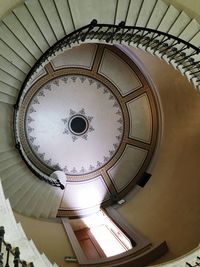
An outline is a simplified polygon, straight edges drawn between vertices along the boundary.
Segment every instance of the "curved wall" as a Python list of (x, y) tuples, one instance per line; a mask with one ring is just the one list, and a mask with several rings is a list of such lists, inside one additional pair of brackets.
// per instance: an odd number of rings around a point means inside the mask
[(147, 71), (149, 72), (156, 86), (159, 93), (163, 111), (163, 136), (158, 157), (153, 170), (151, 179), (146, 185), (135, 197), (131, 199), (124, 205), (119, 208), (121, 215), (131, 224), (148, 237), (151, 241), (156, 243), (160, 240), (166, 240), (170, 251), (161, 261), (164, 261), (182, 255), (197, 246), (199, 242), (200, 232), (199, 225), (200, 217), (199, 194), (199, 187), (200, 183), (199, 178), (200, 173), (199, 164), (199, 158), (200, 150), (199, 139), (200, 125), (198, 115), (200, 112), (200, 95), (194, 91), (191, 85), (176, 71), (156, 58), (139, 50), (131, 49), (143, 62)]

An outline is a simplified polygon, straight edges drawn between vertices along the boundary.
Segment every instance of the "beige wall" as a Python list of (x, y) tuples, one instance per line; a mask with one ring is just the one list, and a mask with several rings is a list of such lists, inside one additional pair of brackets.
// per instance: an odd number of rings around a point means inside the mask
[(169, 246), (170, 252), (164, 259), (166, 260), (183, 254), (197, 246), (200, 240), (200, 229), (199, 225), (200, 219), (200, 178), (199, 158), (200, 152), (200, 123), (199, 119), (200, 109), (200, 94), (196, 92), (186, 79), (168, 65), (156, 58), (139, 50), (132, 49), (143, 62), (146, 69), (152, 78), (158, 90), (162, 104), (164, 119), (164, 132), (159, 154), (150, 180), (142, 190), (131, 200), (119, 209), (120, 214), (155, 243), (165, 239)]
[(41, 253), (44, 252), (51, 262), (55, 262), (61, 267), (69, 266), (70, 267), (75, 267), (78, 265), (75, 263), (65, 263), (64, 258), (66, 256), (74, 256), (72, 249), (63, 227), (59, 219), (55, 221), (40, 220), (28, 217), (15, 213), (15, 217), (18, 222), (21, 222), (23, 228), (26, 233), (28, 238), (33, 240), (38, 249)]

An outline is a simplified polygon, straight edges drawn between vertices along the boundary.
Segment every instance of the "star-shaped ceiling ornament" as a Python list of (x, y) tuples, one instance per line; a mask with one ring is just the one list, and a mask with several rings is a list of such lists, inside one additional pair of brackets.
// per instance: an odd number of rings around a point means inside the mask
[(89, 133), (95, 130), (92, 125), (92, 123), (93, 117), (86, 114), (84, 108), (83, 108), (77, 112), (71, 109), (70, 108), (69, 115), (65, 118), (62, 119), (62, 120), (65, 126), (63, 133), (64, 134), (71, 136), (73, 142), (81, 138), (82, 139), (87, 140), (88, 136), (88, 132)]

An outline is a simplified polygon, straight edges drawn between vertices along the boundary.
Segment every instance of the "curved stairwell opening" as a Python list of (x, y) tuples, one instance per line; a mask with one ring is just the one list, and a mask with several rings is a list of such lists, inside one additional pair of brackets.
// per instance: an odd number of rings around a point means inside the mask
[[(169, 63), (189, 80), (198, 91), (200, 79), (199, 70), (199, 25), (197, 21), (191, 18), (185, 13), (162, 1), (113, 1), (105, 2), (97, 9), (98, 1), (59, 1), (31, 0), (12, 10), (10, 14), (4, 17), (0, 24), (0, 49), (1, 53), (0, 64), (0, 92), (1, 126), (0, 133), (1, 137), (0, 150), (0, 173), (5, 194), (9, 199), (13, 209), (30, 216), (50, 218), (48, 217), (56, 217), (63, 195), (63, 191), (39, 180), (25, 165), (15, 148), (12, 129), (13, 111), (13, 106), (19, 98), (21, 88), (26, 90), (37, 77), (37, 75), (42, 75), (42, 68), (50, 61), (55, 61), (54, 57), (71, 47), (79, 45), (84, 42), (88, 43), (93, 42), (116, 44), (139, 48), (155, 55)], [(165, 112), (171, 112), (170, 108), (167, 108), (162, 93), (161, 102), (164, 107), (164, 138), (166, 138), (167, 121)], [(132, 220), (122, 207), (122, 211), (130, 222), (134, 224)], [(87, 25), (95, 18), (99, 24)], [(47, 169), (46, 173), (42, 171), (41, 175), (51, 174)], [(64, 37), (75, 30), (77, 31), (66, 38)], [(138, 51), (131, 48), (133, 52), (140, 55)], [(104, 174), (110, 184), (109, 175)], [(111, 196), (116, 197), (114, 189)], [(81, 30), (76, 29), (89, 25)], [(64, 38), (59, 44), (55, 43)], [(52, 47), (52, 51), (45, 52)], [(160, 158), (158, 153), (156, 161)], [(125, 24), (119, 24), (123, 20)], [(35, 73), (31, 74), (31, 68)], [(84, 184), (80, 182), (80, 188)], [(140, 222), (136, 220), (136, 225)], [(21, 105), (22, 101), (17, 103)], [(139, 213), (136, 208), (136, 214)]]

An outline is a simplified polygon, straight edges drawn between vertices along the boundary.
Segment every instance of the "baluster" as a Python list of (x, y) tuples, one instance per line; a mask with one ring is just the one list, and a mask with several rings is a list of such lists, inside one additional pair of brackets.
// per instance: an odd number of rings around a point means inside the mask
[(160, 34), (157, 34), (152, 37), (148, 37), (150, 38), (145, 44), (144, 42), (144, 46), (146, 46), (145, 50), (147, 50), (148, 46), (149, 48), (150, 43), (154, 41), (159, 35)]
[(81, 38), (81, 42), (82, 40), (84, 42), (90, 32), (97, 24), (97, 20), (95, 19), (93, 19), (90, 24), (87, 30)]
[(0, 229), (0, 267), (3, 267), (3, 259), (2, 246), (3, 244), (5, 231), (3, 226), (1, 226)]
[[(100, 40), (109, 32), (110, 28), (108, 25), (107, 28), (104, 32), (104, 29), (103, 32), (101, 35), (98, 39), (99, 40)], [(103, 27), (101, 28), (103, 29)]]
[(110, 36), (107, 38), (106, 37), (106, 41), (107, 43), (111, 41), (112, 37), (113, 39), (115, 35), (119, 30), (120, 32), (121, 28), (124, 28), (125, 24), (125, 22), (123, 21), (121, 21), (114, 30), (115, 31), (111, 32)]
[(120, 43), (122, 43), (123, 39), (128, 33), (130, 31), (129, 27), (127, 30), (126, 28), (126, 32), (124, 28), (122, 32), (122, 33), (118, 35), (118, 37), (114, 39), (117, 41), (119, 40)]
[(7, 254), (6, 263), (5, 267), (10, 267), (9, 262), (9, 258), (11, 251), (12, 248), (10, 244), (6, 244), (6, 248)]
[(19, 262), (20, 252), (18, 247), (16, 247), (14, 253), (14, 262), (13, 260), (14, 264), (14, 267), (19, 267)]
[(140, 31), (140, 29), (138, 30), (134, 33), (134, 31), (132, 31), (132, 34), (131, 32), (129, 37), (125, 39), (125, 42), (128, 42), (129, 45), (130, 43), (131, 42), (133, 37), (137, 36), (137, 35)]
[(27, 265), (26, 261), (22, 261), (22, 267), (27, 267)]
[(138, 46), (140, 43), (143, 38), (145, 41), (145, 37), (148, 36), (149, 32), (147, 31), (144, 35), (143, 33), (145, 32), (144, 29), (139, 39), (137, 40), (136, 45)]

